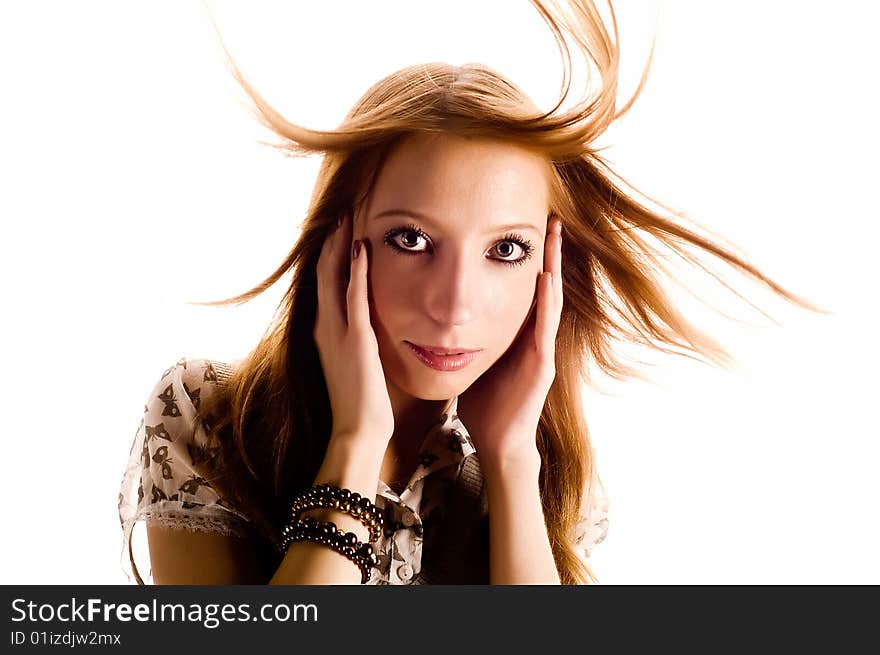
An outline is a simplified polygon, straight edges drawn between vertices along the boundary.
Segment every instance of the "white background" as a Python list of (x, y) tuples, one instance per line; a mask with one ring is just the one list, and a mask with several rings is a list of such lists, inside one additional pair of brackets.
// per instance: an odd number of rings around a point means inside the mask
[[(721, 339), (740, 363), (731, 373), (680, 358), (653, 357), (652, 383), (637, 381), (584, 391), (600, 471), (611, 499), (611, 528), (592, 561), (603, 583), (880, 583), (876, 423), (874, 417), (878, 348), (875, 342), (877, 205), (873, 194), (878, 168), (875, 10), (866, 2), (711, 2), (669, 0), (663, 4), (655, 59), (647, 87), (631, 112), (603, 137), (607, 156), (629, 182), (735, 242), (759, 267), (784, 285), (835, 312), (828, 317), (797, 310), (746, 282), (737, 287), (780, 322), (777, 326), (699, 275), (685, 282), (753, 327), (732, 323), (693, 302), (686, 315)], [(294, 242), (320, 160), (290, 160), (256, 142), (273, 138), (252, 120), (224, 64), (204, 5), (190, 2), (5, 2), (0, 5), (0, 147), (3, 301), (3, 437), (1, 583), (123, 583), (117, 491), (146, 396), (163, 370), (182, 357), (238, 358), (253, 346), (269, 319), (282, 285), (244, 308), (219, 310), (186, 306), (184, 302), (225, 298), (250, 288), (272, 271)], [(402, 66), (425, 61), (482, 61), (508, 75), (546, 109), (557, 96), (562, 67), (548, 30), (527, 1), (211, 3), (231, 54), (267, 99), (291, 121), (332, 129), (371, 83)], [(659, 3), (629, 1), (618, 7), (623, 55), (620, 105), (634, 90), (650, 45)]]

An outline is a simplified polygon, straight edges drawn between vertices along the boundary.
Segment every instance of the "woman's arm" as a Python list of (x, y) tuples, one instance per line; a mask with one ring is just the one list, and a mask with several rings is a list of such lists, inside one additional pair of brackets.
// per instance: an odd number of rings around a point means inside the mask
[[(238, 537), (148, 526), (148, 537), (154, 584), (183, 584), (206, 585), (233, 584), (266, 584), (265, 575), (249, 541)], [(308, 542), (297, 542), (292, 545), (267, 584), (306, 585), (331, 584), (360, 584), (361, 573), (357, 565), (327, 546)], [(357, 443), (369, 443), (368, 440), (332, 438), (321, 467), (315, 479), (314, 484), (327, 483), (346, 488), (374, 501), (384, 453), (375, 453), (368, 447), (358, 447)], [(344, 530), (354, 532), (360, 541), (368, 541), (368, 530), (356, 519), (338, 510), (315, 509), (301, 514), (322, 521), (331, 521)]]
[(560, 579), (549, 540), (539, 490), (540, 458), (536, 450), (534, 456), (506, 462), (481, 461), (487, 487), (489, 511), (490, 539), (490, 585), (560, 584)]
[[(357, 565), (343, 555), (324, 545), (310, 542), (296, 542), (291, 545), (269, 584), (302, 585), (360, 584), (361, 572)], [(374, 502), (384, 453), (376, 453), (369, 447), (356, 445), (370, 443), (369, 439), (356, 437), (349, 439), (332, 438), (321, 467), (314, 481), (315, 485), (325, 483), (348, 489)], [(361, 542), (369, 542), (369, 530), (357, 519), (339, 510), (317, 509), (302, 513), (301, 517), (310, 516), (319, 521), (333, 521), (340, 529), (355, 533)]]
[(265, 583), (265, 574), (259, 561), (253, 544), (249, 539), (215, 533), (195, 532), (181, 529), (156, 526), (147, 526), (147, 533), (153, 580), (154, 585), (240, 585)]

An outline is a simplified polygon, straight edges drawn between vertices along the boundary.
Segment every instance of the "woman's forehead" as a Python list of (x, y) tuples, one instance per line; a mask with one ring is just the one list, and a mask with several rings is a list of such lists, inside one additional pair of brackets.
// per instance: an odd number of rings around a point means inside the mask
[(466, 173), (481, 169), (489, 169), (502, 167), (523, 169), (531, 173), (540, 170), (549, 168), (549, 163), (545, 158), (533, 151), (513, 143), (486, 137), (469, 137), (448, 133), (439, 134), (419, 134), (408, 136), (395, 146), (387, 157), (382, 169), (382, 173), (397, 174), (410, 172), (413, 165), (420, 169), (446, 172), (458, 170)]
[(486, 139), (467, 139), (453, 135), (418, 135), (403, 142), (389, 155), (379, 173), (372, 195), (369, 214), (373, 217), (394, 210), (408, 210), (417, 214), (439, 217), (451, 214), (462, 214), (472, 218), (478, 215), (513, 222), (532, 223), (543, 231), (549, 202), (549, 162), (533, 152), (512, 144)]

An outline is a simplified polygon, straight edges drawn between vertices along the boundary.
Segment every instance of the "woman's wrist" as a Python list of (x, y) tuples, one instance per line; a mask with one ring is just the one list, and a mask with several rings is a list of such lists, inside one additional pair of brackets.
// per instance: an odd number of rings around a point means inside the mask
[[(378, 448), (362, 436), (334, 435), (330, 440), (321, 466), (314, 480), (314, 485), (328, 484), (357, 493), (375, 503), (384, 451), (378, 452)], [(320, 522), (330, 521), (347, 531), (354, 532), (361, 541), (368, 541), (368, 530), (358, 519), (336, 509), (325, 508), (303, 511), (301, 517), (311, 517)]]
[[(377, 484), (389, 439), (377, 439), (373, 435), (361, 434), (354, 435), (344, 434), (332, 434), (329, 440), (322, 466), (318, 474), (336, 475), (352, 480), (356, 483), (360, 479), (370, 475), (375, 474)], [(320, 480), (316, 478), (315, 484), (326, 483), (335, 484), (328, 480)], [(375, 489), (370, 495), (374, 495)]]
[(540, 452), (534, 447), (515, 452), (496, 454), (477, 453), (482, 470), (486, 477), (493, 481), (500, 479), (538, 480), (541, 466)]

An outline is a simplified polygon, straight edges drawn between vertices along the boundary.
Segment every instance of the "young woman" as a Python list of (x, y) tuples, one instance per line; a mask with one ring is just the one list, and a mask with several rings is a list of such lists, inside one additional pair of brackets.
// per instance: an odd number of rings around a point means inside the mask
[(259, 119), (284, 140), (277, 146), (293, 154), (324, 153), (323, 164), (299, 238), (284, 262), (258, 287), (219, 304), (246, 302), (292, 271), (292, 280), (271, 326), (253, 352), (234, 364), (185, 358), (166, 370), (149, 395), (119, 497), (120, 518), (135, 576), (131, 537), (135, 521), (146, 520), (153, 581), (159, 584), (446, 584), (578, 584), (597, 580), (588, 567), (589, 552), (606, 535), (608, 507), (594, 463), (580, 394), (590, 359), (616, 379), (639, 374), (612, 351), (612, 340), (623, 339), (724, 364), (728, 356), (719, 344), (687, 323), (667, 301), (656, 279), (663, 267), (640, 231), (698, 266), (698, 252), (710, 253), (760, 281), (793, 303), (816, 310), (721, 244), (645, 207), (625, 193), (591, 143), (638, 97), (648, 72), (628, 105), (615, 112), (619, 51), (612, 7), (613, 42), (592, 2), (578, 0), (565, 13), (534, 2), (568, 58), (563, 31), (575, 37), (602, 75), (598, 95), (561, 112), (568, 88), (551, 111), (542, 113), (515, 85), (485, 66), (430, 64), (404, 68), (371, 87), (336, 131), (318, 132), (288, 123), (262, 99), (233, 65), (233, 73), (254, 102)]

